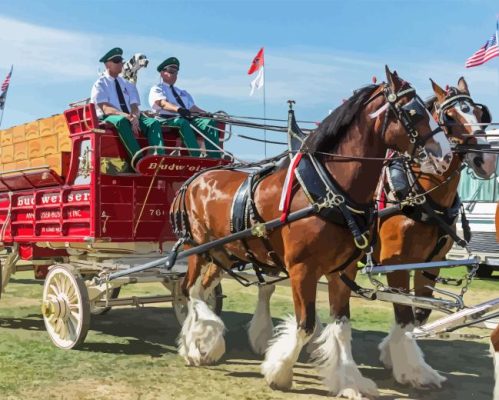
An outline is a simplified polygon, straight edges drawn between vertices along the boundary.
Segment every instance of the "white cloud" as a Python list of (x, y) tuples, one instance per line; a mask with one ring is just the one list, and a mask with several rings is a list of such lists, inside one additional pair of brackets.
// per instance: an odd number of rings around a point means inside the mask
[[(261, 99), (249, 97), (249, 84), (252, 78), (246, 73), (250, 63), (258, 48), (246, 49), (225, 48), (219, 44), (210, 46), (170, 41), (160, 37), (123, 35), (120, 31), (114, 34), (103, 34), (69, 31), (32, 24), (0, 16), (0, 37), (9, 37), (2, 44), (2, 60), (9, 64), (1, 66), (7, 70), (12, 62), (15, 67), (14, 80), (20, 92), (29, 84), (30, 94), (44, 93), (48, 84), (53, 92), (48, 95), (55, 97), (63, 93), (66, 98), (71, 98), (73, 91), (75, 100), (87, 95), (101, 65), (97, 61), (108, 48), (123, 44), (126, 56), (136, 52), (144, 52), (152, 62), (139, 78), (139, 87), (142, 97), (143, 108), (147, 107), (147, 89), (159, 79), (155, 66), (167, 56), (175, 55), (182, 61), (178, 85), (186, 88), (197, 98), (203, 98), (202, 106), (214, 110), (219, 109), (218, 103), (230, 104), (232, 113), (246, 114), (247, 109), (261, 109)], [(317, 118), (341, 103), (341, 99), (349, 96), (352, 90), (370, 82), (372, 76), (377, 75), (379, 81), (384, 79), (384, 62), (381, 57), (359, 53), (340, 53), (332, 49), (298, 48), (266, 48), (266, 93), (269, 110), (285, 108), (287, 99), (296, 99), (298, 108), (308, 109), (310, 115), (306, 118)], [(498, 109), (497, 94), (498, 80), (496, 70), (491, 66), (484, 66), (468, 71), (460, 64), (438, 60), (423, 60), (417, 63), (407, 62), (401, 54), (400, 60), (390, 60), (390, 67), (399, 71), (400, 75), (414, 84), (422, 95), (431, 94), (428, 78), (432, 77), (443, 86), (456, 83), (459, 76), (465, 74), (473, 95), (494, 108)], [(42, 108), (31, 111), (34, 118), (41, 117), (40, 112), (57, 113), (61, 109), (46, 111)], [(22, 107), (11, 102), (8, 107)], [(20, 111), (10, 115), (22, 115)]]

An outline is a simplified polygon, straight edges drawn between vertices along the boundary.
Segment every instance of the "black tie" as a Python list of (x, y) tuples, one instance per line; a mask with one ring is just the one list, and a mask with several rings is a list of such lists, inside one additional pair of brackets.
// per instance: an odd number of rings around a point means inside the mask
[(170, 85), (170, 87), (175, 98), (177, 102), (181, 107), (186, 108), (186, 107), (184, 103), (179, 95), (176, 91), (173, 85)]
[(116, 90), (120, 105), (121, 108), (123, 112), (128, 114), (130, 113), (126, 104), (126, 102), (123, 93), (119, 84), (118, 79), (115, 79)]

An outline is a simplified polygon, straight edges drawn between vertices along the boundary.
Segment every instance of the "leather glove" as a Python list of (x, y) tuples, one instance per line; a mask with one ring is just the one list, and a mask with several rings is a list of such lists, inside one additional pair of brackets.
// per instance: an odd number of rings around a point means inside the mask
[(192, 116), (190, 110), (186, 109), (187, 108), (179, 107), (177, 111), (179, 115), (183, 118), (189, 119), (193, 117)]

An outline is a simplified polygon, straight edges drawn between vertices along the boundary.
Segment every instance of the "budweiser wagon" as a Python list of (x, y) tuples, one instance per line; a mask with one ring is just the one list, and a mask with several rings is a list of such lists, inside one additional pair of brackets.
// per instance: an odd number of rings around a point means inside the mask
[[(203, 169), (229, 163), (230, 159), (225, 151), (223, 158), (191, 157), (183, 146), (177, 128), (163, 128), (165, 156), (146, 155), (138, 162), (137, 171), (132, 170), (125, 150), (113, 126), (99, 123), (93, 104), (74, 105), (62, 114), (6, 129), (0, 132), (0, 241), (3, 247), (1, 273), (2, 291), (22, 259), (34, 268), (36, 277), (45, 279), (43, 292), (42, 311), (46, 329), (55, 345), (65, 349), (73, 348), (83, 343), (89, 328), (90, 315), (106, 313), (111, 307), (162, 302), (172, 302), (174, 312), (179, 322), (183, 322), (186, 302), (179, 288), (179, 281), (185, 271), (182, 263), (169, 271), (160, 267), (104, 283), (98, 277), (113, 271), (119, 271), (165, 256), (176, 239), (169, 222), (169, 206), (176, 192), (186, 179)], [(168, 292), (154, 296), (125, 298), (119, 298), (120, 289), (124, 284), (160, 281)], [(210, 299), (210, 304), (219, 314), (223, 305), (220, 285)], [(137, 138), (145, 155), (151, 153), (144, 138)], [(225, 126), (219, 123), (222, 140)]]

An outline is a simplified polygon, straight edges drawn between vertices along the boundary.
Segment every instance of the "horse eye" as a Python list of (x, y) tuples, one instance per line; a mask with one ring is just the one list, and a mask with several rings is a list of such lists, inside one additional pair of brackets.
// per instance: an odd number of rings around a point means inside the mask
[(464, 113), (468, 113), (470, 111), (470, 107), (467, 105), (463, 105), (462, 104), (461, 109)]

